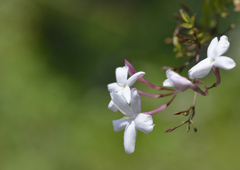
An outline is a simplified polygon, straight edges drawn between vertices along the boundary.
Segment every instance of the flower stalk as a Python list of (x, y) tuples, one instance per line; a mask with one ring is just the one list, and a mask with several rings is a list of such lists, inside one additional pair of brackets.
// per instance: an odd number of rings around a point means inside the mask
[(179, 91), (180, 90), (176, 90), (173, 94), (173, 95), (172, 99), (158, 108), (154, 110), (147, 112), (143, 112), (143, 114), (152, 115), (160, 112), (166, 108), (166, 107), (170, 105), (175, 98), (177, 94)]
[(159, 98), (168, 96), (174, 94), (174, 93), (160, 94), (151, 94), (143, 92), (139, 90), (137, 90), (138, 94), (144, 96), (152, 98)]

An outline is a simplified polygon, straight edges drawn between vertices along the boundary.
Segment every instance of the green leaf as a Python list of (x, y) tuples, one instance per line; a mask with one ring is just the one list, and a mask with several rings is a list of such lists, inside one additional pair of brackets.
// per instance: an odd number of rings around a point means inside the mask
[(190, 24), (194, 26), (195, 22), (195, 15), (193, 15), (190, 20)]
[(188, 15), (181, 9), (180, 8), (180, 13), (184, 21), (188, 23), (190, 22), (190, 19)]
[(181, 26), (185, 28), (192, 28), (194, 26), (192, 24), (184, 23), (182, 23)]
[(178, 38), (177, 36), (173, 36), (173, 45), (177, 47), (179, 43)]
[(212, 38), (210, 35), (206, 35), (201, 39), (200, 44), (204, 44), (204, 43)]
[(190, 35), (193, 35), (194, 31), (192, 29), (188, 31), (189, 36)]
[(197, 33), (197, 38), (201, 38), (203, 36), (203, 32), (198, 34)]

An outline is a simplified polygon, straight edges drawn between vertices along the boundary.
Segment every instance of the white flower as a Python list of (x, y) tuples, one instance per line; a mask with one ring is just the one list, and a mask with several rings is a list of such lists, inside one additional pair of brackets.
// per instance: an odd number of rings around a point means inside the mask
[[(130, 103), (131, 99), (131, 92), (130, 87), (136, 82), (138, 78), (139, 78), (146, 74), (143, 72), (138, 72), (134, 74), (128, 79), (127, 80), (128, 72), (129, 68), (126, 66), (122, 67), (120, 67), (116, 68), (116, 80), (117, 82), (109, 84), (108, 85), (108, 89), (110, 93), (113, 92), (117, 93), (121, 95), (126, 99), (127, 103)], [(115, 111), (119, 110), (117, 108), (111, 100), (108, 106), (109, 109), (115, 112)]]
[(208, 48), (207, 53), (207, 58), (203, 60), (189, 70), (188, 73), (190, 79), (198, 78), (202, 78), (206, 76), (211, 70), (211, 69), (213, 66), (221, 68), (227, 70), (234, 68), (236, 65), (236, 64), (231, 58), (224, 56), (220, 56), (223, 54), (227, 51), (230, 45), (227, 36), (223, 35), (220, 39), (219, 42), (216, 36), (211, 42)]
[(181, 76), (175, 72), (170, 69), (169, 68), (166, 72), (166, 75), (168, 79), (167, 79), (163, 82), (163, 86), (168, 87), (174, 87), (179, 90), (181, 91), (185, 91), (185, 90), (194, 86), (194, 84), (186, 78)]
[(135, 88), (133, 88), (131, 92), (132, 97), (131, 100), (131, 107), (129, 106), (127, 102), (123, 96), (117, 93), (112, 92), (111, 94), (112, 100), (116, 106), (126, 117), (118, 120), (113, 120), (114, 131), (118, 132), (125, 129), (124, 136), (124, 146), (126, 153), (130, 154), (134, 152), (137, 133), (137, 129), (145, 133), (146, 134), (150, 133), (153, 129), (154, 125), (153, 124), (152, 116), (141, 113), (141, 100)]

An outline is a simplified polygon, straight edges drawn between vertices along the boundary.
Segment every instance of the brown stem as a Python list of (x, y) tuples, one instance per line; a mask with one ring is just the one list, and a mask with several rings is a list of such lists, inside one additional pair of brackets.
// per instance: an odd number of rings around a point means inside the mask
[(158, 98), (168, 96), (173, 94), (175, 93), (161, 94), (151, 94), (143, 92), (139, 90), (137, 90), (138, 94), (144, 96), (154, 98)]
[(207, 88), (208, 90), (214, 87), (216, 87), (220, 84), (221, 80), (219, 69), (218, 67), (213, 66), (213, 71), (216, 77), (217, 78), (216, 83), (215, 83), (211, 86)]
[(143, 112), (144, 114), (151, 115), (155, 114), (165, 109), (166, 107), (170, 105), (176, 96), (179, 91), (177, 90), (176, 90), (173, 95), (172, 99), (163, 105), (156, 109), (148, 112)]

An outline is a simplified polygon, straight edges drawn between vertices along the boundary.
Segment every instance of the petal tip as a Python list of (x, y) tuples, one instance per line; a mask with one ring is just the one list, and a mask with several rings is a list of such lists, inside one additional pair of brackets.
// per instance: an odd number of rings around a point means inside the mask
[(223, 35), (219, 38), (222, 39), (228, 40), (228, 37), (225, 35)]

